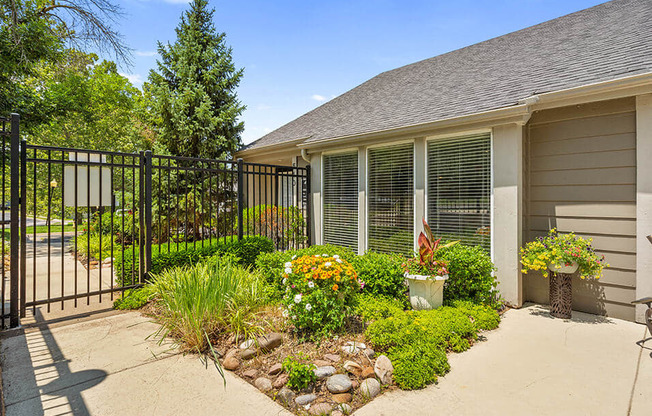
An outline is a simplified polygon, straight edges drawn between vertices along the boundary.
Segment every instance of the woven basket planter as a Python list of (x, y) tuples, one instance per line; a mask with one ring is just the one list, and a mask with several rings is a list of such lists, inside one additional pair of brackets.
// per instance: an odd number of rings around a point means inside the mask
[(572, 312), (572, 276), (577, 270), (577, 264), (570, 266), (562, 266), (548, 265), (548, 273), (550, 288), (549, 287), (550, 305), (550, 314), (554, 317), (565, 319), (571, 318)]

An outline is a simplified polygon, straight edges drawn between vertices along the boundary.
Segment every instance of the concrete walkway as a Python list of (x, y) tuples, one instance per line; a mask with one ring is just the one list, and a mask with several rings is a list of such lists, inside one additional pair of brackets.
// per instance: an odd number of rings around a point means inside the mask
[(19, 331), (3, 336), (1, 348), (3, 379), (7, 416), (70, 415), (78, 416), (119, 415), (234, 415), (292, 415), (238, 377), (226, 373), (226, 387), (214, 366), (205, 367), (196, 356), (177, 354), (170, 344), (160, 345), (150, 337), (159, 327), (135, 311), (51, 328), (33, 328), (24, 334)]
[(433, 415), (501, 415), (607, 415), (611, 416), (640, 415), (652, 415), (652, 338), (642, 348), (635, 343), (649, 335), (643, 325), (574, 312), (572, 320), (552, 319), (544, 308), (529, 306), (518, 310), (511, 310), (506, 313), (499, 329), (486, 334), (487, 341), (478, 343), (465, 353), (448, 355), (452, 370), (436, 384), (422, 390), (409, 392), (398, 391), (383, 395), (356, 412), (356, 416)]
[[(479, 343), (466, 353), (449, 355), (452, 370), (435, 385), (419, 391), (397, 391), (384, 394), (355, 413), (359, 416), (380, 415), (592, 415), (652, 415), (652, 339), (643, 349), (635, 343), (647, 335), (644, 326), (575, 312), (572, 321), (551, 319), (543, 308), (530, 306), (519, 310), (511, 310), (506, 313), (499, 329), (486, 334), (487, 340)], [(4, 333), (1, 349), (7, 416), (62, 415), (289, 415), (291, 414), (247, 383), (228, 373), (226, 389), (216, 369), (206, 367), (194, 356), (177, 355), (168, 345), (159, 345), (149, 337), (158, 327), (134, 311), (73, 323)]]

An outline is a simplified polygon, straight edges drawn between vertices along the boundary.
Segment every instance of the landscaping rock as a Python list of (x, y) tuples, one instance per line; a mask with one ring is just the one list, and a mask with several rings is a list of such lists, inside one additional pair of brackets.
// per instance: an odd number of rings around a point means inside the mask
[(246, 349), (241, 352), (241, 358), (245, 360), (249, 360), (255, 357), (257, 354), (256, 350), (252, 349)]
[(243, 375), (246, 377), (250, 378), (254, 378), (257, 374), (257, 370), (253, 369), (250, 369), (245, 371), (244, 370)]
[(340, 410), (334, 410), (331, 412), (331, 416), (344, 416), (344, 412), (343, 414)]
[(338, 404), (338, 408), (343, 414), (348, 415), (352, 412), (353, 409), (352, 408), (349, 404), (344, 403), (339, 405)]
[(330, 366), (331, 364), (331, 362), (330, 361), (320, 360), (316, 360), (312, 363), (317, 367), (321, 367)]
[(277, 333), (269, 333), (268, 335), (262, 336), (257, 339), (259, 349), (265, 352), (269, 352), (278, 347), (282, 344), (283, 339), (281, 334)]
[(318, 367), (313, 370), (314, 373), (318, 380), (322, 380), (334, 374), (336, 370), (333, 366), (321, 366), (323, 367)]
[(238, 369), (240, 366), (240, 361), (235, 353), (231, 353), (227, 354), (222, 364), (224, 368), (230, 371), (234, 371)]
[(366, 379), (375, 377), (375, 371), (373, 367), (372, 367), (369, 366), (364, 368), (361, 374), (361, 378)]
[(277, 364), (272, 365), (268, 372), (268, 375), (273, 376), (280, 373), (282, 370), (282, 365), (279, 363), (275, 363)]
[(239, 347), (241, 349), (245, 350), (255, 346), (255, 340), (253, 339), (248, 339), (240, 344)]
[(308, 404), (313, 402), (318, 397), (314, 394), (305, 394), (299, 396), (295, 398), (295, 403), (300, 406), (304, 406)]
[(374, 350), (370, 348), (366, 348), (364, 351), (365, 356), (369, 359), (373, 359), (375, 355), (375, 351)]
[(318, 403), (311, 407), (309, 411), (309, 414), (318, 416), (319, 415), (328, 415), (331, 413), (332, 409), (332, 405), (331, 405), (327, 403)]
[(382, 384), (387, 385), (391, 384), (392, 382), (393, 373), (394, 369), (392, 364), (388, 357), (384, 355), (380, 355), (377, 359), (374, 366), (374, 370), (376, 375), (379, 379)]
[(359, 382), (356, 380), (352, 380), (352, 389), (357, 389), (359, 386)]
[(336, 374), (329, 377), (326, 381), (326, 386), (329, 391), (330, 392), (335, 394), (348, 392), (352, 387), (352, 383), (350, 379), (347, 375), (343, 374)]
[(355, 354), (365, 349), (367, 347), (364, 343), (352, 341), (348, 341), (345, 345), (341, 347), (343, 351), (348, 353), (351, 354)]
[(286, 374), (280, 374), (273, 383), (273, 387), (276, 389), (279, 389), (286, 385), (288, 381), (288, 375)]
[(340, 393), (338, 394), (334, 394), (332, 395), (333, 401), (337, 402), (338, 403), (346, 403), (351, 402), (353, 396), (349, 393)]
[(359, 390), (363, 397), (370, 399), (376, 397), (380, 393), (381, 387), (380, 383), (374, 378), (363, 380), (360, 384)]
[(344, 369), (350, 373), (356, 376), (360, 376), (362, 373), (363, 368), (358, 364), (356, 362), (350, 361), (346, 361), (343, 365)]
[(339, 362), (341, 359), (340, 355), (334, 354), (325, 354), (324, 357), (325, 359), (330, 361), (333, 362)]
[(277, 396), (277, 400), (286, 406), (292, 406), (296, 397), (295, 393), (289, 389), (285, 387), (284, 387), (278, 392)]
[(260, 390), (265, 393), (271, 391), (273, 387), (272, 384), (271, 380), (268, 379), (264, 377), (259, 377), (254, 381), (254, 385)]

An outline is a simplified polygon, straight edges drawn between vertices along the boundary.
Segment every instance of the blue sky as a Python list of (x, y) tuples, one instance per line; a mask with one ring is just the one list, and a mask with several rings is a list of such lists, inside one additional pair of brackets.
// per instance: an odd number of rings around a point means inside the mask
[[(217, 29), (227, 33), (227, 42), (233, 49), (234, 63), (246, 70), (237, 95), (247, 108), (242, 117), (245, 123), (244, 142), (248, 143), (356, 86), (379, 73), (504, 34), (601, 3), (603, 0), (453, 0), (409, 1), (389, 0), (269, 1), (235, 1), (211, 0), (211, 6), (216, 9), (215, 20)], [(180, 15), (187, 8), (188, 0), (117, 0), (128, 14), (117, 26), (134, 52), (134, 66), (121, 70), (139, 87), (156, 64), (156, 41), (173, 42)]]

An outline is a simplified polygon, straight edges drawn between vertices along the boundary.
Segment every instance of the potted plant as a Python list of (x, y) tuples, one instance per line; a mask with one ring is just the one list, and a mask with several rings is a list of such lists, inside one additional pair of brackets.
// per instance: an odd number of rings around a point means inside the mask
[(573, 233), (559, 234), (553, 227), (546, 237), (539, 237), (534, 241), (527, 243), (520, 251), (523, 268), (522, 272), (526, 274), (530, 271), (547, 271), (550, 285), (549, 293), (551, 315), (560, 318), (570, 318), (572, 303), (572, 275), (578, 272), (581, 279), (592, 278), (598, 279), (602, 274), (603, 268), (610, 266), (605, 261), (604, 255), (597, 254), (592, 246), (592, 239), (586, 239), (577, 236)]
[(443, 302), (443, 289), (444, 283), (448, 278), (447, 262), (436, 259), (436, 254), (438, 250), (455, 245), (457, 241), (441, 245), (441, 239), (435, 240), (431, 230), (425, 219), (422, 219), (425, 233), (421, 232), (418, 239), (418, 253), (414, 257), (407, 260), (403, 265), (405, 272), (405, 276), (409, 286), (409, 292), (411, 307), (416, 310), (437, 308), (441, 306)]

